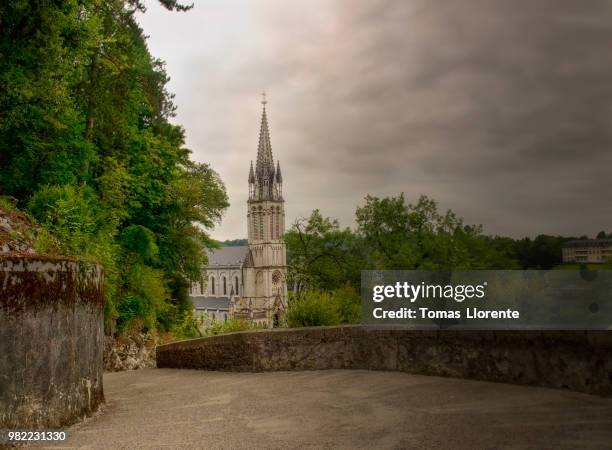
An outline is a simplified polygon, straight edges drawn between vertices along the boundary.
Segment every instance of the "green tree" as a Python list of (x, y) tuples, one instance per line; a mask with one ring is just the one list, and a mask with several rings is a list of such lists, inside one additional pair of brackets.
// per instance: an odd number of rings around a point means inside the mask
[(468, 226), (451, 210), (440, 214), (436, 201), (422, 195), (415, 204), (406, 204), (404, 194), (398, 196), (382, 198), (367, 196), (365, 204), (357, 209), (356, 214), (359, 234), (370, 251), (371, 268), (384, 269), (510, 268), (515, 266), (511, 256), (499, 241), (492, 245), (493, 239), (482, 235), (482, 226)]
[(516, 241), (516, 254), (520, 267), (524, 269), (551, 269), (562, 263), (562, 248), (565, 242), (575, 239), (571, 237), (539, 235), (534, 239), (526, 238)]
[[(115, 320), (121, 329), (140, 322), (147, 328), (158, 327), (182, 334), (195, 332), (186, 288), (196, 279), (206, 261), (205, 247), (216, 245), (207, 233), (219, 220), (227, 204), (225, 189), (217, 174), (208, 165), (191, 162), (189, 149), (184, 148), (184, 130), (168, 121), (176, 110), (166, 86), (168, 79), (163, 63), (149, 54), (145, 36), (135, 20), (135, 12), (145, 12), (144, 2), (137, 0), (70, 0), (63, 2), (39, 2), (13, 1), (0, 4), (0, 194), (14, 196), (20, 208), (25, 208), (52, 237), (39, 244), (39, 250), (71, 254), (103, 262), (106, 276), (106, 313), (108, 330)], [(159, 0), (168, 10), (185, 11), (191, 7), (173, 0)]]
[(349, 228), (341, 228), (337, 220), (323, 217), (319, 210), (314, 210), (308, 219), (304, 218), (298, 219), (283, 237), (287, 245), (288, 263), (288, 281), (290, 290), (297, 291), (307, 288), (312, 289), (321, 288), (330, 290), (343, 285), (348, 281), (358, 285), (360, 278), (360, 270), (365, 266), (362, 259), (363, 248), (360, 241)]

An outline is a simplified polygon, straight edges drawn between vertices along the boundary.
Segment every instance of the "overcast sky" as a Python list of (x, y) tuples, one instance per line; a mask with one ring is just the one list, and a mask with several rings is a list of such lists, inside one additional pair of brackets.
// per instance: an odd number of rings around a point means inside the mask
[(591, 235), (602, 229), (612, 230), (612, 4), (601, 0), (197, 0), (194, 9), (186, 13), (168, 12), (149, 0), (147, 13), (140, 17), (153, 55), (166, 61), (178, 114), (175, 120), (186, 128), (187, 143), (195, 160), (210, 163), (225, 182), (231, 204), (222, 223), (212, 234), (216, 239), (245, 238), (248, 162), (256, 157), (261, 108), (261, 90), (266, 89), (274, 159), (280, 159), (284, 180), (287, 224), (317, 208), (347, 226), (353, 226), (355, 209), (368, 193), (381, 196), (403, 193), (413, 202), (423, 192), (472, 223), (482, 223), (487, 233), (516, 236), (546, 234)]

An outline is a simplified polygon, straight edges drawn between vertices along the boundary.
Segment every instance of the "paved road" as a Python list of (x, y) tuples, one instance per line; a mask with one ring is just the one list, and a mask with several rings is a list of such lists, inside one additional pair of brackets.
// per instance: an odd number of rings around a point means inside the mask
[(612, 448), (612, 400), (564, 391), (386, 372), (350, 371), (281, 372), (277, 373), (228, 373), (167, 369), (146, 370), (106, 374), (104, 380), (107, 404), (103, 411), (85, 422), (70, 428), (69, 448), (403, 448), (510, 448)]

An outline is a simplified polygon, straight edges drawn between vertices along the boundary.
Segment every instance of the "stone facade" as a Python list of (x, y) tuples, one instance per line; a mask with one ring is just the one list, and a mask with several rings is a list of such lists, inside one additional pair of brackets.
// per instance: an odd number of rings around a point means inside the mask
[(223, 248), (209, 252), (209, 263), (199, 283), (195, 283), (191, 289), (191, 296), (196, 314), (209, 319), (223, 320), (229, 317), (241, 318), (270, 327), (280, 324), (287, 306), (286, 263), (286, 250), (283, 238), (285, 226), (284, 200), (282, 190), (283, 180), (279, 161), (274, 165), (266, 107), (266, 101), (264, 96), (256, 164), (251, 163), (248, 179), (249, 197), (247, 202), (248, 246)]
[(167, 344), (157, 348), (157, 367), (164, 367), (247, 372), (337, 369), (362, 369), (399, 371), (417, 374), (452, 377), (568, 389), (612, 397), (612, 331), (456, 331), (446, 330), (430, 331), (359, 326), (324, 327), (268, 330), (234, 333)]

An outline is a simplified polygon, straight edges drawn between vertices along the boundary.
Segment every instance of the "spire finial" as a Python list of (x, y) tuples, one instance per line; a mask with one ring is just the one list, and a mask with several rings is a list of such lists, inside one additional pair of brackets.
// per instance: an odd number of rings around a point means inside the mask
[(264, 108), (267, 103), (266, 97), (266, 93), (264, 89), (262, 92), (262, 100), (261, 102), (263, 106), (264, 104)]

